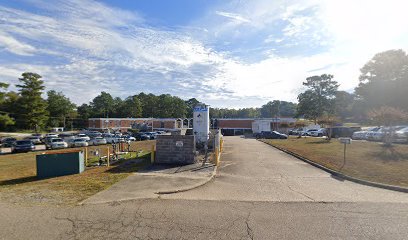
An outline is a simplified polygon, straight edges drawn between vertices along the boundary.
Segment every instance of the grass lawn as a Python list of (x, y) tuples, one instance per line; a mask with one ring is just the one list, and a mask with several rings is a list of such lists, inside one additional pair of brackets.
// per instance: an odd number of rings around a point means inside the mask
[[(36, 169), (35, 156), (41, 152), (35, 152), (16, 154), (0, 155), (0, 200), (7, 202), (21, 204), (26, 204), (30, 205), (35, 204), (73, 205), (87, 198), (121, 180), (142, 167), (150, 164), (150, 154), (151, 146), (155, 144), (155, 141), (145, 141), (141, 142), (133, 142), (131, 150), (141, 150), (137, 160), (135, 154), (128, 155), (117, 163), (108, 167), (104, 166), (100, 167), (90, 167), (80, 174), (71, 175), (40, 180), (36, 178)], [(89, 147), (89, 153), (97, 149), (103, 152), (109, 145), (101, 146)]]
[(370, 181), (387, 184), (408, 187), (408, 145), (400, 144), (394, 144), (392, 148), (384, 147), (381, 143), (360, 141), (353, 141), (351, 145), (347, 145), (346, 163), (342, 169), (343, 162), (343, 145), (337, 139), (333, 139), (329, 142), (321, 138), (301, 138), (291, 137), (287, 140), (262, 140), (271, 145), (286, 149), (307, 158), (308, 159), (331, 169), (339, 171), (347, 175)]

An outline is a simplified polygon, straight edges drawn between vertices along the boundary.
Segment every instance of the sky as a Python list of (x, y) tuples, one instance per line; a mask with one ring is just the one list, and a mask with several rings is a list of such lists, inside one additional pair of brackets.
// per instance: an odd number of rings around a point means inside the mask
[(214, 107), (227, 107), (231, 108), (258, 107), (272, 100), (297, 101), (297, 95), (304, 90), (302, 83), (307, 77), (326, 73), (334, 75), (334, 79), (340, 83), (340, 90), (352, 92), (358, 83), (359, 69), (377, 53), (392, 49), (408, 50), (408, 2), (401, 0), (344, 0), (340, 1), (326, 0), (230, 0), (145, 0), (131, 1), (109, 0), (0, 0), (0, 81), (10, 83), (10, 90), (14, 90), (21, 73), (28, 71), (42, 74), (47, 90), (61, 91), (76, 104), (88, 103), (102, 91), (110, 92), (114, 97), (125, 97), (143, 92), (147, 93), (176, 95), (184, 99), (195, 98)]

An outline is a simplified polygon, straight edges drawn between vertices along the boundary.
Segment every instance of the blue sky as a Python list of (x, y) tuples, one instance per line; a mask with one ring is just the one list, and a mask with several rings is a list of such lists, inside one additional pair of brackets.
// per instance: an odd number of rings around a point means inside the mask
[(169, 93), (185, 99), (194, 97), (215, 107), (244, 107), (259, 106), (268, 101), (278, 99), (296, 102), (296, 96), (303, 90), (301, 84), (307, 76), (325, 73), (333, 74), (343, 90), (351, 91), (358, 83), (359, 69), (376, 53), (391, 49), (401, 49), (408, 50), (407, 5), (403, 0), (354, 1), (282, 0), (223, 1), (219, 0), (151, 0), (147, 1), (91, 0), (18, 0), (14, 1), (0, 0), (0, 80), (11, 84), (11, 90), (23, 71), (33, 71), (42, 75), (47, 88), (61, 91), (77, 104), (88, 102), (102, 91), (107, 91), (115, 96), (124, 97), (142, 92), (151, 92), (155, 94)]

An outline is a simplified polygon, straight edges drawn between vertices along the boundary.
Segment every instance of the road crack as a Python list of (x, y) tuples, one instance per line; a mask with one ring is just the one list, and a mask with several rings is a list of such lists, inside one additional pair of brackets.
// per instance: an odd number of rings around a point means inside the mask
[(299, 191), (294, 190), (290, 185), (287, 185), (288, 189), (289, 189), (294, 192), (303, 196), (309, 199), (310, 200), (315, 201), (317, 201), (306, 194)]

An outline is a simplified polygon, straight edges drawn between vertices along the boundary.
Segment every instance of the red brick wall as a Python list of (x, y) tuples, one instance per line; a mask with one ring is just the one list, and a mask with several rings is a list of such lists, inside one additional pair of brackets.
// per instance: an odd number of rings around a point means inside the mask
[[(153, 128), (160, 128), (161, 126), (161, 121), (153, 121)], [(149, 125), (151, 124), (150, 122)]]
[(165, 121), (164, 124), (164, 128), (174, 129), (175, 127), (175, 121)]
[[(169, 128), (174, 129), (175, 127), (175, 121), (173, 120), (163, 120), (165, 121), (156, 120), (158, 121), (153, 121), (153, 127), (156, 128)], [(164, 123), (164, 126), (162, 126), (162, 122)]]

